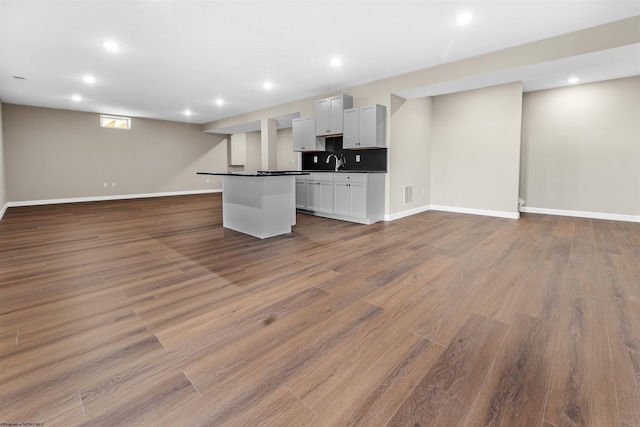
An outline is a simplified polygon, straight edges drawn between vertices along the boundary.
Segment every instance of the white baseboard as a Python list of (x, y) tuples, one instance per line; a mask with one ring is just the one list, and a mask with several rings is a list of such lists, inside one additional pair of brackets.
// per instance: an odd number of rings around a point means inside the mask
[(5, 204), (0, 211), (0, 220), (1, 220), (6, 212), (6, 211), (10, 204), (6, 203)]
[(157, 197), (189, 195), (197, 194), (218, 193), (222, 191), (221, 189), (209, 189), (207, 190), (201, 190), (181, 191), (156, 193), (134, 194), (115, 195), (72, 198), (54, 199), (36, 200), (12, 202), (8, 202), (5, 207), (15, 207), (30, 206), (55, 204), (87, 202), (117, 200)]
[(501, 211), (495, 211), (475, 209), (454, 207), (438, 205), (428, 205), (385, 216), (385, 221), (391, 221), (424, 212), (431, 210), (448, 212), (468, 214), (487, 216), (513, 219), (517, 219), (520, 217), (519, 212), (514, 213)]
[(431, 205), (431, 209), (433, 210), (449, 212), (458, 213), (478, 215), (511, 219), (519, 219), (520, 215), (519, 212), (512, 212), (500, 211), (486, 210), (466, 208), (456, 207), (437, 205)]
[(598, 219), (633, 222), (640, 222), (640, 216), (630, 215), (616, 214), (595, 212), (564, 210), (529, 207), (521, 207), (519, 211), (526, 213), (542, 214), (563, 216)]
[(424, 212), (428, 211), (431, 209), (430, 205), (426, 205), (412, 209), (392, 214), (386, 215), (384, 217), (384, 221), (391, 221), (403, 218)]

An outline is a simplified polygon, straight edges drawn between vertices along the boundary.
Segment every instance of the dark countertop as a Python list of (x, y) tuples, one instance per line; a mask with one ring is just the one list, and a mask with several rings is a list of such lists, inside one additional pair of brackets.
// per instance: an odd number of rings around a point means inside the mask
[(341, 170), (337, 171), (333, 170), (301, 170), (303, 171), (295, 170), (274, 170), (272, 171), (246, 171), (224, 172), (197, 172), (197, 174), (204, 175), (231, 176), (247, 176), (251, 177), (274, 176), (283, 176), (292, 175), (296, 176), (303, 175), (308, 175), (311, 173), (386, 173), (386, 171), (364, 170)]
[(387, 171), (381, 170), (350, 170), (346, 169), (348, 170), (337, 170), (339, 171), (331, 170), (303, 170), (303, 172), (312, 173), (329, 173), (327, 172), (336, 173), (387, 173)]
[(197, 174), (204, 175), (231, 176), (240, 176), (257, 177), (274, 176), (305, 175), (309, 175), (309, 172), (301, 171), (239, 171), (235, 172), (197, 172)]

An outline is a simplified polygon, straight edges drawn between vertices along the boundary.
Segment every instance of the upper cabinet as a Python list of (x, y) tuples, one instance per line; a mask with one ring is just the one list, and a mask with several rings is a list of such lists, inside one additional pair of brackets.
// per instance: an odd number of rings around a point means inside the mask
[(325, 143), (324, 138), (316, 137), (316, 120), (314, 116), (309, 117), (293, 119), (292, 124), (293, 151), (324, 151), (325, 147)]
[(343, 114), (345, 109), (349, 109), (353, 107), (353, 98), (348, 95), (339, 95), (315, 101), (316, 103), (316, 135), (321, 136), (334, 135), (343, 133)]
[(378, 148), (386, 146), (386, 106), (376, 104), (358, 108), (345, 109), (344, 114), (344, 123), (343, 148), (348, 149)]

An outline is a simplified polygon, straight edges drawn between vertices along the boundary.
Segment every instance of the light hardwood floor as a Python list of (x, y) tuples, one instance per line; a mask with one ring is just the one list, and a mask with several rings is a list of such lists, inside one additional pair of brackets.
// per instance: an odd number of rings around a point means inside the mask
[(434, 211), (369, 226), (300, 215), (292, 235), (260, 240), (221, 228), (221, 194), (13, 208), (0, 220), (0, 423), (42, 423), (46, 426), (385, 426), (640, 426), (640, 224), (526, 214), (519, 221)]

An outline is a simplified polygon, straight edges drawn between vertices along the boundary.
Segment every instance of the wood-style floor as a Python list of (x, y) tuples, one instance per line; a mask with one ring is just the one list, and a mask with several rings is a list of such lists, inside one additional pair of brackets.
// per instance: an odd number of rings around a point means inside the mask
[(640, 224), (526, 214), (518, 221), (435, 211), (369, 226), (300, 215), (293, 234), (263, 241), (221, 228), (221, 194), (135, 200), (10, 208), (0, 223), (0, 423), (42, 423), (46, 426), (486, 426), (640, 426)]

